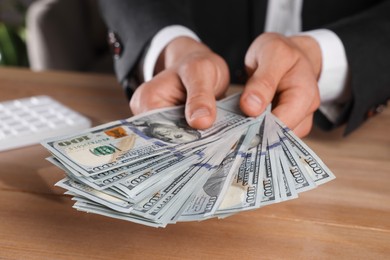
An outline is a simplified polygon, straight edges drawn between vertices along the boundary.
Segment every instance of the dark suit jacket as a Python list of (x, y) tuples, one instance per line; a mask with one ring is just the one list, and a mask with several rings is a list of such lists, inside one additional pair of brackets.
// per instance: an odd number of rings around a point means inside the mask
[[(168, 25), (181, 24), (191, 29), (197, 33), (205, 44), (223, 57), (229, 65), (232, 81), (238, 83), (245, 80), (244, 67), (244, 56), (250, 44), (257, 36), (263, 32), (267, 0), (207, 0), (114, 0), (100, 0), (101, 11), (110, 30), (116, 33), (123, 46), (120, 57), (115, 60), (115, 67), (118, 79), (123, 82), (134, 73), (134, 69), (145, 47), (151, 39), (159, 30)], [(307, 0), (303, 2), (302, 17), (303, 31), (321, 28), (328, 28), (337, 34), (343, 43), (346, 51), (350, 72), (353, 98), (346, 105), (337, 125), (347, 121), (346, 133), (350, 132), (359, 126), (368, 117), (376, 113), (390, 98), (390, 1), (378, 0), (358, 0), (352, 1), (330, 0)], [(326, 128), (334, 127), (323, 120), (318, 121)]]

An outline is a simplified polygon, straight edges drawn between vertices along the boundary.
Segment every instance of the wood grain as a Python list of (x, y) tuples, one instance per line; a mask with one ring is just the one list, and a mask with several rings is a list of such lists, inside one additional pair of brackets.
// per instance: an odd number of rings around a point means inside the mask
[[(390, 259), (390, 112), (387, 108), (383, 113), (371, 119), (351, 135), (342, 138), (342, 128), (327, 134), (316, 129), (304, 140), (323, 160), (336, 175), (336, 180), (318, 188), (300, 195), (296, 200), (269, 206), (253, 211), (239, 214), (222, 220), (211, 220), (200, 222), (179, 223), (163, 229), (155, 229), (132, 223), (77, 211), (72, 208), (72, 202), (69, 197), (62, 195), (63, 190), (53, 186), (64, 174), (44, 159), (50, 154), (39, 145), (32, 146), (0, 153), (0, 259)], [(91, 118), (95, 125), (130, 116), (128, 105), (119, 85), (113, 76), (54, 72), (37, 73), (13, 68), (0, 68), (0, 101), (42, 94), (48, 95)], [(230, 91), (238, 91), (237, 86)]]

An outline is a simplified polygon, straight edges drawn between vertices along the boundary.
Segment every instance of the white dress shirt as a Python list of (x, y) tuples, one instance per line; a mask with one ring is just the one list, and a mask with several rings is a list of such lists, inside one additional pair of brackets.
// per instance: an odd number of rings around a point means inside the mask
[[(283, 34), (287, 36), (300, 34), (313, 37), (318, 43), (322, 52), (322, 63), (321, 74), (318, 82), (321, 101), (320, 111), (331, 121), (335, 122), (339, 112), (340, 106), (346, 99), (350, 95), (347, 82), (348, 74), (348, 65), (344, 47), (341, 41), (335, 33), (327, 29), (323, 29), (301, 32), (301, 13), (303, 0), (273, 0), (268, 2), (268, 5), (265, 26), (265, 32), (275, 32)], [(193, 32), (187, 28), (179, 25), (173, 25), (164, 28), (157, 33), (152, 40), (145, 54), (141, 67), (144, 82), (152, 79), (156, 62), (161, 52), (169, 42), (178, 37), (183, 36), (187, 36), (199, 41), (199, 37)]]

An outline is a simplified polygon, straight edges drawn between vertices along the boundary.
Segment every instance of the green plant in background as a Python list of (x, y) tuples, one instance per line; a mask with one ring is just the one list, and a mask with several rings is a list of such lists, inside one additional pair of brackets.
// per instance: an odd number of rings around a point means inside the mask
[(10, 1), (0, 0), (0, 66), (28, 66), (28, 59), (26, 47), (25, 36), (25, 19), (24, 19), (27, 8), (28, 3), (25, 1), (8, 0)]

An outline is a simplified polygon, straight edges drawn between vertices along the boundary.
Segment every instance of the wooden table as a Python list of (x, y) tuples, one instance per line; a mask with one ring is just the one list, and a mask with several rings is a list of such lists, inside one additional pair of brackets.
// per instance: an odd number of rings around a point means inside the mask
[[(97, 215), (78, 212), (72, 208), (72, 202), (69, 197), (62, 195), (63, 190), (52, 185), (63, 177), (63, 172), (45, 160), (49, 153), (39, 145), (0, 153), (0, 259), (215, 259), (390, 259), (390, 108), (381, 114), (371, 119), (359, 129), (346, 138), (341, 137), (342, 129), (329, 133), (314, 130), (304, 141), (322, 158), (337, 177), (334, 181), (301, 195), (298, 199), (235, 215), (223, 220), (210, 220), (203, 222), (177, 223), (162, 230)], [(110, 75), (89, 75), (53, 72), (35, 73), (25, 70), (0, 68), (0, 101), (42, 94), (49, 95), (92, 119), (94, 125), (130, 116), (126, 100), (114, 77)]]

